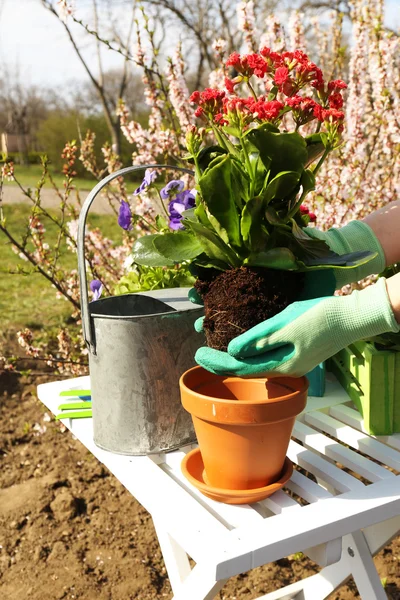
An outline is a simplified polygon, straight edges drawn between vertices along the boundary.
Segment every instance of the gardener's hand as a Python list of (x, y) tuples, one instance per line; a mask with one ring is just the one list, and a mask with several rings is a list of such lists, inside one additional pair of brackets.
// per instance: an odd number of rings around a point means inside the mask
[(188, 297), (191, 302), (195, 304), (201, 305), (205, 304), (204, 303), (201, 297), (198, 293), (195, 288), (191, 288), (188, 292)]
[(398, 332), (400, 328), (395, 319), (388, 296), (385, 279), (381, 278), (376, 284), (359, 292), (355, 291), (348, 296), (321, 298), (296, 302), (274, 317), (259, 324), (230, 342), (227, 353), (203, 347), (198, 350), (195, 357), (196, 362), (208, 370), (217, 374), (247, 377), (253, 376), (280, 375), (301, 376), (310, 371), (320, 363), (355, 341), (390, 331)]

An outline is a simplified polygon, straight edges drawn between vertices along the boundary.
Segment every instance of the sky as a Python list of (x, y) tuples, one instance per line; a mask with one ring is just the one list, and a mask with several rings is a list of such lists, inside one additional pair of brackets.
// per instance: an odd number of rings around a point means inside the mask
[[(21, 82), (26, 84), (50, 87), (65, 91), (76, 82), (87, 80), (87, 76), (79, 60), (75, 55), (61, 23), (41, 5), (40, 0), (0, 0), (0, 65), (5, 64), (8, 71), (12, 73), (17, 73)], [(400, 28), (400, 0), (385, 0), (386, 8), (386, 23), (393, 28)], [(103, 64), (106, 70), (117, 67), (121, 64), (121, 57), (111, 51), (106, 50), (103, 54)], [(95, 53), (87, 41), (83, 49), (90, 65), (96, 72), (97, 62)], [(120, 17), (120, 22), (125, 24), (127, 12), (119, 5)], [(88, 0), (76, 0), (76, 6), (89, 5)], [(75, 26), (78, 37), (83, 40), (79, 25)]]

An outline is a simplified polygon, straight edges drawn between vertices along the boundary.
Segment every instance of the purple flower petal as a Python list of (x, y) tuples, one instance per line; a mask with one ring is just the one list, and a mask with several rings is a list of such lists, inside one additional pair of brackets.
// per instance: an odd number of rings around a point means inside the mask
[(186, 209), (186, 208), (184, 204), (176, 201), (172, 201), (170, 205), (170, 211), (172, 216), (172, 211), (178, 213), (180, 216)]
[(163, 200), (167, 200), (170, 196), (172, 194), (182, 191), (184, 186), (184, 182), (181, 180), (171, 180), (165, 187), (161, 189), (160, 193), (161, 197)]
[(120, 205), (118, 219), (118, 223), (120, 227), (127, 231), (132, 229), (132, 217), (131, 210), (129, 205), (127, 201), (122, 200)]
[(195, 207), (195, 198), (193, 194), (190, 190), (186, 190), (177, 194), (174, 200), (171, 200), (168, 206), (168, 211), (170, 216), (169, 225), (171, 229), (175, 230), (184, 228), (181, 222), (182, 218), (182, 213), (186, 210)]
[(181, 218), (170, 218), (169, 225), (170, 229), (175, 230), (184, 229), (184, 227), (181, 222)]
[(95, 279), (91, 281), (90, 286), (90, 290), (92, 291), (93, 295), (92, 301), (96, 301), (97, 300), (101, 297), (103, 289), (103, 285), (100, 280)]
[(147, 169), (146, 168), (145, 175), (141, 184), (132, 194), (137, 195), (143, 191), (154, 182), (157, 177), (157, 173), (155, 170)]

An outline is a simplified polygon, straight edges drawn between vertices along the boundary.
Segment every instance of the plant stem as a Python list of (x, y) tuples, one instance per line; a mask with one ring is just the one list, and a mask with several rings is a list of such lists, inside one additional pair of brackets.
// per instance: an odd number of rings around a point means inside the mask
[(164, 202), (162, 198), (159, 190), (157, 189), (158, 194), (161, 204), (166, 216), (169, 222), (170, 216), (164, 204)]
[(256, 93), (249, 80), (248, 79), (247, 84), (252, 95), (255, 101), (257, 102), (258, 100)]
[(316, 166), (313, 171), (313, 174), (316, 175), (319, 170), (324, 162), (326, 158), (331, 150), (332, 149), (328, 146), (325, 150), (317, 165)]
[(239, 138), (240, 142), (245, 158), (246, 165), (249, 173), (250, 179), (250, 197), (253, 197), (254, 192), (255, 180), (255, 175), (252, 168), (249, 155), (244, 141), (242, 136)]

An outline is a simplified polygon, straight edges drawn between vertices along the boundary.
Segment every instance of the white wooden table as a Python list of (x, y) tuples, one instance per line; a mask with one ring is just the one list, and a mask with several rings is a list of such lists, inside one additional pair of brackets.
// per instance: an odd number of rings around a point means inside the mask
[[(117, 455), (100, 449), (92, 441), (92, 419), (64, 419), (64, 423), (83, 444), (112, 472), (129, 491), (152, 515), (174, 595), (174, 600), (212, 600), (230, 577), (297, 552), (302, 551), (323, 568), (318, 574), (263, 596), (258, 600), (321, 600), (326, 598), (352, 575), (363, 600), (387, 599), (371, 557), (400, 532), (400, 435), (376, 438), (363, 433), (362, 420), (336, 382), (330, 381), (324, 398), (309, 398), (307, 407), (296, 423), (287, 455), (297, 467), (285, 488), (264, 501), (251, 505), (235, 506), (218, 503), (201, 495), (181, 474), (180, 465), (182, 458), (193, 446), (184, 447), (179, 451), (147, 457), (133, 457)], [(59, 393), (67, 389), (90, 389), (89, 377), (82, 377), (38, 386), (38, 398), (54, 413), (58, 413)], [(188, 555), (195, 561), (196, 566), (191, 570)]]

